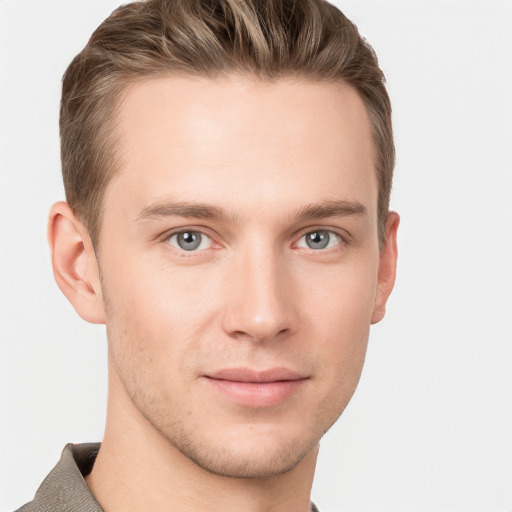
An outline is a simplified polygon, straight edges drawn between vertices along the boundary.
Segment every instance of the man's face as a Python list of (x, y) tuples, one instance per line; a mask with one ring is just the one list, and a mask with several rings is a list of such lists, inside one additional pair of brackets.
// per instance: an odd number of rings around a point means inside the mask
[(288, 471), (310, 452), (347, 405), (360, 377), (378, 289), (377, 186), (370, 124), (361, 99), (346, 85), (282, 80), (271, 84), (241, 77), (218, 80), (165, 77), (132, 85), (121, 107), (119, 122), (121, 169), (106, 190), (99, 256), (108, 330), (111, 379), (114, 383), (110, 398), (132, 415), (146, 418), (147, 426), (196, 463), (214, 472), (234, 476), (264, 476)]

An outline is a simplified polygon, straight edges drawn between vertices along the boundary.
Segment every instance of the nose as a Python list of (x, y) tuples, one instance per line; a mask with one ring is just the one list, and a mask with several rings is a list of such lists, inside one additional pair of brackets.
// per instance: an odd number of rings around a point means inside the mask
[(247, 251), (231, 263), (225, 285), (226, 300), (223, 318), (223, 329), (230, 336), (234, 338), (262, 342), (284, 338), (295, 332), (297, 325), (297, 317), (292, 290), (290, 276), (284, 259), (271, 248), (263, 248), (259, 250)]

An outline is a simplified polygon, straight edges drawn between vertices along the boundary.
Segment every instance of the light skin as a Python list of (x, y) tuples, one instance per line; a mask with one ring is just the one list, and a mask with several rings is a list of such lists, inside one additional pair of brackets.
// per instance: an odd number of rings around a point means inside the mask
[(353, 394), (362, 369), (370, 325), (381, 320), (395, 279), (398, 214), (389, 213), (383, 247), (379, 249), (377, 230), (377, 185), (370, 123), (362, 101), (350, 86), (285, 79), (270, 83), (243, 76), (231, 76), (214, 81), (204, 78), (164, 77), (137, 83), (129, 88), (119, 113), (119, 145), (122, 168), (106, 188), (99, 247), (94, 251), (87, 231), (65, 203), (56, 203), (50, 212), (49, 235), (54, 272), (58, 283), (79, 314), (89, 322), (106, 323), (109, 347), (109, 395), (105, 437), (95, 465), (86, 482), (105, 511), (307, 511), (320, 438), (339, 417)]

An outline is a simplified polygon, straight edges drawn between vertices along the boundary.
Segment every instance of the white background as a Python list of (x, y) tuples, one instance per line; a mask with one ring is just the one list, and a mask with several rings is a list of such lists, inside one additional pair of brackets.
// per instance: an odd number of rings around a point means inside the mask
[[(386, 320), (372, 329), (366, 366), (358, 391), (342, 418), (323, 441), (313, 496), (323, 511), (512, 512), (512, 138), (512, 0), (338, 0), (337, 5), (354, 21), (376, 49), (387, 78), (393, 103), (398, 161), (392, 207), (401, 213), (399, 275)], [(57, 125), (60, 79), (69, 61), (83, 46), (93, 29), (118, 3), (111, 0), (0, 0), (0, 510), (12, 510), (30, 499), (43, 478), (55, 464), (65, 443), (102, 439), (106, 397), (106, 346), (103, 327), (88, 325), (79, 318), (54, 284), (46, 245), (45, 224), (50, 203), (62, 198)]]

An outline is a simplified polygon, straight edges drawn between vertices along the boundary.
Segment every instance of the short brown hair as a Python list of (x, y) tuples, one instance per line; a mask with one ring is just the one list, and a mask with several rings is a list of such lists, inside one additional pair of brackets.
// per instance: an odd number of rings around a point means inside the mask
[(119, 167), (115, 147), (116, 112), (127, 86), (137, 80), (172, 73), (193, 76), (213, 77), (230, 73), (248, 73), (266, 81), (288, 76), (294, 76), (316, 81), (345, 81), (356, 90), (364, 102), (372, 125), (379, 190), (378, 204), (379, 240), (384, 241), (395, 156), (392, 128), (390, 102), (384, 83), (384, 77), (372, 48), (360, 35), (355, 25), (337, 8), (324, 0), (149, 0), (120, 6), (95, 31), (84, 49), (74, 59), (64, 74), (60, 118), (62, 171), (67, 201), (86, 226), (95, 245), (99, 243), (102, 201), (107, 184)]

